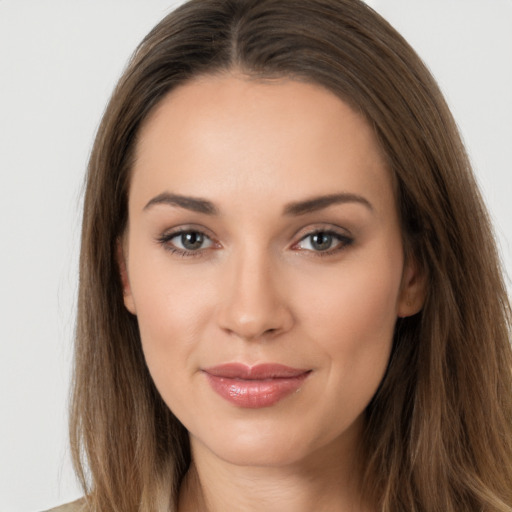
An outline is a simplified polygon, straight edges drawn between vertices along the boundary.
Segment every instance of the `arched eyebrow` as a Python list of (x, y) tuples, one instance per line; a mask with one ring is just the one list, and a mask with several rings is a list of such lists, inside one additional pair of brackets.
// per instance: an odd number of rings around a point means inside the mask
[(154, 197), (145, 205), (144, 210), (147, 210), (153, 206), (160, 204), (174, 206), (209, 215), (218, 215), (219, 212), (217, 207), (212, 202), (205, 199), (164, 192)]
[[(373, 212), (373, 205), (365, 198), (356, 194), (346, 193), (340, 193), (336, 194), (324, 195), (289, 203), (285, 206), (283, 211), (284, 215), (293, 216), (298, 216), (321, 210), (328, 207), (336, 204), (355, 203), (361, 204)], [(160, 204), (175, 206), (193, 211), (199, 213), (210, 215), (219, 215), (219, 209), (210, 201), (205, 199), (164, 192), (154, 197), (145, 205), (144, 210)]]
[(348, 193), (340, 193), (336, 194), (333, 194), (314, 197), (304, 200), (290, 203), (285, 206), (284, 211), (284, 215), (298, 216), (321, 210), (328, 207), (336, 204), (355, 203), (361, 204), (372, 212), (374, 211), (373, 205), (365, 198), (356, 194)]

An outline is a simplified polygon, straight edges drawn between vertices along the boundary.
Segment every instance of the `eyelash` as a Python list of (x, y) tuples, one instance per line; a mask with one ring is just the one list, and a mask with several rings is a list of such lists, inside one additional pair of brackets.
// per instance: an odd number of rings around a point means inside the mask
[[(291, 247), (298, 251), (305, 251), (313, 253), (314, 256), (325, 257), (334, 255), (342, 251), (354, 243), (354, 238), (340, 233), (332, 229), (323, 229), (319, 228), (309, 232), (302, 236), (298, 242), (294, 243)], [(210, 247), (193, 250), (182, 249), (172, 244), (171, 240), (186, 234), (194, 234), (202, 236), (206, 240), (210, 242), (215, 249), (221, 246), (217, 243), (203, 231), (196, 229), (190, 229), (184, 228), (169, 233), (165, 233), (157, 238), (157, 242), (167, 251), (181, 257), (188, 258), (201, 257)], [(296, 247), (306, 240), (320, 234), (331, 237), (338, 242), (334, 248), (329, 248), (323, 251), (319, 250), (303, 249)]]
[(298, 251), (307, 251), (315, 254), (313, 256), (326, 257), (334, 255), (346, 249), (354, 242), (353, 238), (345, 234), (340, 233), (332, 229), (325, 229), (319, 228), (307, 233), (303, 236), (302, 236), (298, 242), (294, 243), (292, 247), (296, 247), (301, 243), (309, 238), (311, 240), (316, 235), (322, 235), (332, 237), (337, 244), (333, 248), (329, 248), (323, 251), (319, 250), (315, 251), (314, 250), (297, 248)]

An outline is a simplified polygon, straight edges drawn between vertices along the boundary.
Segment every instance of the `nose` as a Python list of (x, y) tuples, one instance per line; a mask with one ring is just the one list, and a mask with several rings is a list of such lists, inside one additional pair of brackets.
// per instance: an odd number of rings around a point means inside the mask
[(248, 254), (234, 258), (227, 264), (222, 285), (222, 297), (219, 305), (218, 316), (218, 322), (221, 329), (244, 340), (260, 340), (273, 338), (289, 330), (293, 324), (293, 315), (286, 298), (289, 291), (280, 279), (278, 270), (264, 254)]

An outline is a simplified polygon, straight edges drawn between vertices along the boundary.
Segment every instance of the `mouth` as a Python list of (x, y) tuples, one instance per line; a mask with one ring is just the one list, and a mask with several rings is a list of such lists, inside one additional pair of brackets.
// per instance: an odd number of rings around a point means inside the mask
[(269, 363), (256, 365), (251, 367), (240, 363), (229, 363), (211, 367), (202, 370), (206, 377), (212, 389), (225, 400), (234, 405), (243, 408), (257, 408), (270, 407), (300, 389), (306, 379), (310, 374), (312, 370), (293, 368), (285, 365)]

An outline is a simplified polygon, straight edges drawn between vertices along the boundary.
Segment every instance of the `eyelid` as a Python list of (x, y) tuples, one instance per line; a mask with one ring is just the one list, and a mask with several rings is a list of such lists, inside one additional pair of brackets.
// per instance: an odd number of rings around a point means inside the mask
[(322, 223), (320, 222), (311, 224), (296, 231), (293, 238), (297, 240), (301, 240), (306, 237), (313, 234), (321, 232), (331, 233), (341, 237), (352, 238), (354, 236), (349, 229), (330, 223)]
[(161, 235), (158, 235), (159, 238), (175, 236), (185, 232), (195, 232), (200, 233), (206, 236), (211, 239), (215, 239), (215, 235), (210, 229), (203, 225), (199, 224), (192, 223), (190, 224), (180, 224), (160, 230)]

